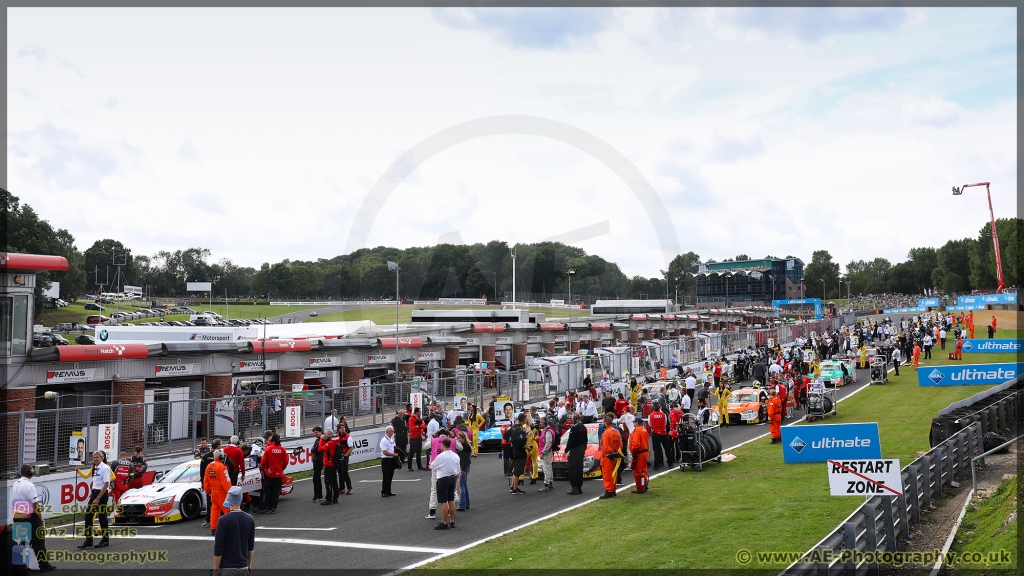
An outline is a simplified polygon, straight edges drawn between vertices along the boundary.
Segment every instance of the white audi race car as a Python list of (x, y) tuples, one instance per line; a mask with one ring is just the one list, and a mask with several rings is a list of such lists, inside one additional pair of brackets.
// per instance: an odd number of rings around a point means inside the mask
[[(200, 476), (200, 460), (193, 460), (179, 465), (164, 474), (151, 484), (126, 491), (121, 497), (113, 516), (115, 523), (125, 524), (162, 523), (198, 518), (204, 514), (206, 501)], [(244, 479), (239, 484), (248, 495), (257, 496), (261, 487), (261, 478), (259, 469), (255, 467), (248, 467)], [(282, 480), (282, 495), (290, 494), (293, 486), (293, 479), (286, 474)]]

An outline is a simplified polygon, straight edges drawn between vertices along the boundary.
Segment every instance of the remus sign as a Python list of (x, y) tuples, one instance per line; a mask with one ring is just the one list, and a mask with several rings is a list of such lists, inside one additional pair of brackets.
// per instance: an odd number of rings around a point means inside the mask
[(782, 428), (782, 439), (784, 462), (789, 463), (812, 462), (825, 462), (829, 460), (854, 460), (881, 459), (880, 443), (877, 423), (852, 423), (846, 424), (787, 426)]

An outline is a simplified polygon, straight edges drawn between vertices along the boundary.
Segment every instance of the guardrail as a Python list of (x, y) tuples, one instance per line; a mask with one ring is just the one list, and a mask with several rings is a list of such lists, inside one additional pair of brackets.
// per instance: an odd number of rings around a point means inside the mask
[(855, 554), (843, 551), (876, 552), (896, 552), (900, 541), (911, 537), (910, 527), (921, 523), (921, 511), (931, 506), (934, 499), (942, 498), (944, 489), (958, 488), (973, 465), (973, 458), (982, 451), (981, 423), (973, 423), (903, 468), (901, 472), (903, 496), (875, 496), (867, 500), (834, 530), (804, 555), (803, 559), (787, 567), (781, 574), (786, 576), (823, 575), (843, 574), (850, 576), (866, 573), (878, 574), (879, 564), (857, 563)]

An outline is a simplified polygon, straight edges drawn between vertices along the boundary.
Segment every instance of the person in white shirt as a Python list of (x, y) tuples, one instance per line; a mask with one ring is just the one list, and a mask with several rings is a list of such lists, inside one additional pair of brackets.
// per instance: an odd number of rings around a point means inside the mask
[(331, 411), (331, 415), (326, 418), (323, 424), (323, 430), (329, 430), (333, 433), (337, 432), (338, 425), (340, 421), (337, 415), (337, 411), (338, 410), (334, 409)]
[(588, 395), (584, 395), (581, 402), (580, 411), (583, 416), (583, 423), (591, 423), (596, 421), (597, 415), (596, 403)]
[(691, 400), (689, 395), (682, 395), (681, 400), (682, 398), (682, 409), (684, 414), (690, 411), (691, 407)]
[(604, 373), (600, 385), (603, 391), (611, 391), (611, 384), (608, 372)]
[(565, 400), (559, 400), (558, 403), (557, 413), (556, 414), (558, 419), (560, 420), (564, 417), (566, 413)]
[[(43, 522), (39, 508), (38, 494), (36, 488), (31, 479), (34, 471), (30, 465), (25, 464), (20, 468), (21, 475), (11, 488), (10, 494), (12, 515), (15, 522), (29, 522), (32, 531), (29, 537), (33, 553), (39, 558), (41, 552), (44, 559), (46, 552), (44, 536)], [(39, 563), (39, 572), (47, 572), (55, 570), (54, 566), (44, 560)]]
[(435, 526), (435, 530), (454, 529), (455, 525), (454, 521), (455, 513), (455, 491), (461, 471), (460, 459), (457, 453), (451, 450), (452, 439), (446, 437), (441, 440), (442, 450), (431, 462), (431, 468), (436, 471), (437, 476), (436, 485), (437, 498), (441, 509), (441, 521)]
[(690, 372), (685, 380), (686, 394), (689, 398), (692, 404), (695, 395), (696, 385), (696, 379), (692, 372)]
[(379, 446), (381, 451), (382, 485), (381, 495), (384, 497), (396, 496), (392, 493), (391, 486), (395, 469), (400, 467), (397, 451), (394, 438), (394, 427), (388, 426), (385, 431), (385, 435), (381, 438)]
[(941, 348), (943, 350), (945, 350), (945, 346), (947, 335), (947, 334), (946, 330), (942, 329), (940, 329), (939, 336)]
[(437, 418), (432, 416), (427, 423), (426, 434), (426, 439), (433, 438), (441, 426)]
[(93, 522), (98, 514), (101, 531), (101, 541), (96, 547), (109, 547), (108, 513), (107, 506), (109, 493), (111, 472), (109, 466), (103, 462), (103, 452), (96, 451), (92, 453), (93, 465), (90, 473), (92, 489), (89, 498), (88, 510), (84, 520), (86, 542), (76, 547), (82, 549), (93, 547)]

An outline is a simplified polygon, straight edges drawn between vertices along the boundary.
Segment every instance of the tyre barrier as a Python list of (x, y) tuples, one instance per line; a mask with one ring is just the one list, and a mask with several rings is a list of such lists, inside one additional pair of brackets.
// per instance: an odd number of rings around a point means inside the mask
[(1024, 385), (1019, 378), (975, 395), (965, 400), (954, 403), (940, 411), (939, 415), (931, 420), (929, 435), (930, 447), (941, 444), (961, 430), (976, 422), (980, 423), (983, 436), (991, 434), (1012, 438), (1017, 436), (1019, 423), (1024, 412)]

